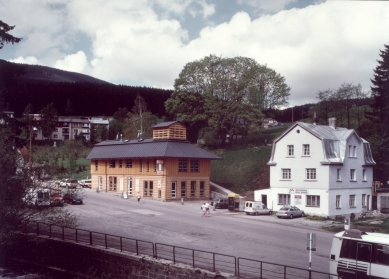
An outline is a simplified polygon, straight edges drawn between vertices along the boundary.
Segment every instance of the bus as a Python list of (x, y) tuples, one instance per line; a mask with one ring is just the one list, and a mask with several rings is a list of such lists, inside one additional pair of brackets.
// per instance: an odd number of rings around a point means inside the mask
[(389, 278), (389, 234), (378, 233), (371, 230), (366, 230), (352, 229), (334, 234), (329, 261), (331, 279), (374, 279)]

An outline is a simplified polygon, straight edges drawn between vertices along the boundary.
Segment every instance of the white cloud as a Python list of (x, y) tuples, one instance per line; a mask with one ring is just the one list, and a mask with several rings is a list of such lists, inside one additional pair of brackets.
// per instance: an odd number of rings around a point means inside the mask
[(30, 56), (24, 57), (20, 56), (15, 59), (10, 60), (10, 62), (25, 64), (36, 65), (38, 64), (38, 59), (36, 57)]
[(88, 64), (86, 56), (84, 52), (83, 51), (79, 51), (75, 54), (68, 55), (63, 59), (59, 60), (55, 62), (54, 67), (60, 69), (68, 71), (83, 73), (88, 72)]

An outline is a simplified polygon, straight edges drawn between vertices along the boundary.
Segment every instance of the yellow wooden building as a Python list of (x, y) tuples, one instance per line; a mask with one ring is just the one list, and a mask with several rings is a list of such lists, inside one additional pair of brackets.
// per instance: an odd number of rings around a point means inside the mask
[(186, 200), (210, 199), (210, 161), (222, 158), (196, 146), (186, 140), (186, 127), (179, 121), (163, 122), (153, 127), (153, 138), (145, 139), (141, 138), (129, 140), (113, 140), (105, 141), (95, 145), (87, 158), (91, 160), (92, 189), (101, 191), (125, 193), (129, 196), (137, 196), (139, 192), (142, 197), (166, 201), (184, 198)]

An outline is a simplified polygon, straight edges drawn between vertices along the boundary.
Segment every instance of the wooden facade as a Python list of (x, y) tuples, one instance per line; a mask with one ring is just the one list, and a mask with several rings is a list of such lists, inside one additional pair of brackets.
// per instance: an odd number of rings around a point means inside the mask
[[(139, 192), (143, 198), (148, 198), (166, 201), (167, 200), (179, 200), (183, 197), (185, 200), (210, 199), (210, 183), (211, 159), (218, 159), (220, 158), (212, 153), (208, 158), (193, 158), (193, 152), (184, 158), (185, 154), (180, 157), (158, 156), (119, 158), (96, 158), (90, 157), (91, 163), (92, 189), (109, 192), (117, 192), (121, 193), (126, 192), (128, 196), (137, 196)], [(155, 127), (154, 132), (153, 143), (157, 142), (157, 144), (171, 140), (184, 142), (185, 145), (192, 145), (186, 141), (186, 127), (178, 122), (166, 127)], [(128, 144), (128, 148), (135, 148), (148, 143), (138, 143), (132, 145)], [(196, 147), (203, 152), (200, 148)]]

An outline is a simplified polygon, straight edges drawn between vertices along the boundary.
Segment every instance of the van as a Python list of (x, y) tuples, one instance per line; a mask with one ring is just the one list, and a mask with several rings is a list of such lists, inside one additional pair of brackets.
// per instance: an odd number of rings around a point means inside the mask
[(253, 215), (266, 214), (270, 215), (274, 212), (270, 209), (268, 209), (266, 205), (259, 201), (246, 201), (245, 204), (244, 208), (244, 212), (248, 215), (252, 214)]
[(86, 180), (79, 180), (78, 183), (84, 188), (91, 188), (92, 184), (92, 182), (89, 178), (89, 181), (88, 179)]

